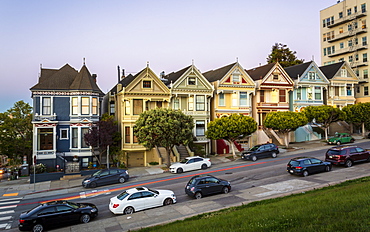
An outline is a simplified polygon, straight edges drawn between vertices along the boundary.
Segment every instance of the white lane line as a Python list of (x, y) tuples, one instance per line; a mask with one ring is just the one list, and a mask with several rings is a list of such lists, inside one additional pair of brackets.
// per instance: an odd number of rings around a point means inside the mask
[(14, 210), (10, 210), (8, 211), (0, 211), (0, 215), (5, 214), (13, 214), (16, 212)]
[(7, 206), (2, 206), (1, 205), (0, 210), (3, 209), (14, 208), (18, 206), (16, 205), (11, 205)]
[(0, 199), (0, 201), (4, 201), (15, 200), (21, 200), (22, 198), (23, 197), (18, 197), (16, 198), (12, 198)]
[(7, 223), (3, 224), (0, 224), (0, 228), (2, 229), (7, 227), (6, 226), (9, 224)]
[(20, 202), (21, 201), (10, 201), (8, 202), (0, 202), (0, 205), (12, 204), (16, 204)]
[(4, 217), (0, 217), (0, 221), (9, 220), (13, 217), (11, 216), (8, 216)]

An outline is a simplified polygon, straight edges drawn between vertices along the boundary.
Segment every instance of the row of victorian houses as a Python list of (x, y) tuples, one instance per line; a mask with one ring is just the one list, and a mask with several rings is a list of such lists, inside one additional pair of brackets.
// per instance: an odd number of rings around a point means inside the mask
[[(229, 145), (222, 140), (212, 142), (204, 136), (208, 123), (214, 119), (236, 113), (253, 117), (259, 126), (258, 131), (251, 136), (234, 144), (240, 150), (255, 144), (271, 141), (279, 143), (279, 135), (263, 127), (263, 120), (270, 111), (299, 111), (308, 106), (330, 105), (341, 108), (350, 104), (355, 104), (355, 92), (359, 79), (347, 63), (342, 62), (320, 67), (313, 61), (283, 69), (279, 63), (273, 63), (246, 70), (238, 62), (213, 70), (202, 72), (193, 64), (178, 71), (167, 74), (163, 72), (158, 76), (150, 69), (149, 65), (134, 75), (130, 74), (126, 76), (118, 67), (118, 82), (108, 93), (104, 94), (97, 85), (97, 76), (90, 73), (85, 64), (78, 71), (67, 64), (59, 69), (41, 69), (38, 83), (30, 89), (32, 93), (34, 118), (33, 153), (39, 163), (43, 163), (49, 166), (63, 165), (67, 162), (71, 164), (73, 159), (78, 160), (78, 168), (83, 168), (96, 161), (89, 146), (84, 141), (84, 135), (94, 122), (98, 121), (103, 112), (107, 112), (116, 118), (122, 137), (122, 152), (127, 166), (145, 166), (151, 162), (166, 163), (163, 148), (149, 150), (138, 144), (132, 130), (141, 112), (159, 107), (168, 107), (178, 110), (194, 118), (194, 143), (201, 147), (205, 154), (229, 153)], [(292, 141), (303, 141), (321, 138), (308, 125), (297, 130)], [(172, 161), (176, 161), (183, 156), (195, 154), (189, 147), (179, 146), (174, 148)]]

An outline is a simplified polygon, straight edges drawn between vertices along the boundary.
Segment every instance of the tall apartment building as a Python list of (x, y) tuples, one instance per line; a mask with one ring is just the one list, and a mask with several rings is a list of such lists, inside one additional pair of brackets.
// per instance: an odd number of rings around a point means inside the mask
[[(339, 0), (336, 4), (320, 11), (320, 15), (321, 23), (320, 27), (321, 47), (321, 59), (322, 65), (327, 65), (343, 61), (347, 61), (353, 70), (359, 78), (360, 82), (356, 85), (355, 92), (356, 102), (370, 102), (369, 87), (369, 68), (368, 56), (370, 56), (370, 51), (368, 48), (368, 37), (370, 40), (370, 35), (367, 26), (367, 8), (370, 4), (370, 0)], [(341, 87), (346, 88), (346, 86)]]

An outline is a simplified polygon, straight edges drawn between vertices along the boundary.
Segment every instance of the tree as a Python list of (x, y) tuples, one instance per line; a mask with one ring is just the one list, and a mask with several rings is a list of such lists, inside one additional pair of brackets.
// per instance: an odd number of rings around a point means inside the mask
[(346, 117), (345, 121), (361, 127), (362, 131), (362, 135), (365, 139), (365, 124), (369, 122), (370, 122), (370, 103), (358, 103), (354, 105), (348, 105), (344, 107), (343, 107), (342, 111), (345, 112)]
[(22, 101), (17, 101), (12, 108), (3, 113), (0, 113), (0, 154), (5, 155), (9, 158), (16, 162), (21, 163), (22, 158), (25, 154), (30, 165), (32, 163), (32, 132), (33, 128), (32, 123), (32, 108), (29, 104)]
[(323, 105), (319, 106), (309, 106), (304, 109), (303, 112), (306, 116), (308, 119), (308, 121), (321, 128), (325, 131), (325, 138), (327, 141), (328, 135), (327, 129), (329, 128), (329, 127), (331, 123), (346, 119), (345, 118), (345, 113), (338, 108), (334, 108), (333, 106)]
[(281, 43), (275, 43), (272, 47), (272, 51), (270, 55), (268, 55), (267, 61), (268, 63), (272, 63), (279, 62), (282, 67), (284, 68), (295, 65), (300, 64), (304, 62), (304, 59), (298, 59), (295, 54), (296, 54), (296, 51), (292, 51), (286, 46), (288, 45), (284, 45)]
[(164, 147), (166, 150), (168, 162), (167, 167), (171, 166), (170, 157), (171, 151), (175, 145), (181, 145), (179, 144), (187, 145), (192, 140), (193, 136), (193, 129), (194, 125), (192, 116), (186, 115), (180, 111), (171, 109), (163, 108), (156, 108), (151, 110), (145, 111), (141, 113), (139, 118), (136, 122), (134, 130), (134, 134), (137, 138), (139, 143), (148, 149), (151, 149), (155, 147)]
[(232, 149), (234, 159), (236, 156), (235, 152), (234, 143), (237, 139), (241, 139), (253, 133), (257, 130), (257, 124), (255, 120), (251, 117), (240, 114), (233, 114), (228, 117), (223, 117), (216, 119), (208, 124), (206, 133), (206, 137), (213, 140), (223, 139), (229, 142), (230, 146)]
[[(99, 164), (101, 164), (102, 155), (107, 152), (107, 148), (109, 147), (112, 154), (118, 153), (120, 149), (119, 145), (120, 135), (117, 128), (117, 123), (114, 119), (114, 117), (109, 115), (107, 113), (102, 115), (102, 119), (90, 128), (88, 132), (84, 135), (84, 139), (87, 145), (91, 146), (93, 155), (97, 157), (94, 151), (95, 148), (98, 148), (99, 152), (99, 158), (97, 159)], [(107, 160), (107, 164), (110, 162)]]
[(300, 127), (305, 125), (309, 122), (308, 121), (307, 117), (302, 113), (287, 111), (280, 111), (278, 112), (271, 112), (267, 114), (265, 119), (264, 122), (264, 126), (271, 129), (276, 130), (283, 135), (284, 139), (285, 146), (289, 148), (289, 132), (294, 131)]

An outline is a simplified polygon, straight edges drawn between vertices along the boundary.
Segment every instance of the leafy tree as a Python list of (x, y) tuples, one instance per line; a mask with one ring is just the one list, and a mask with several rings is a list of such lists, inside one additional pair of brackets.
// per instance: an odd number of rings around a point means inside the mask
[(267, 114), (265, 119), (264, 122), (264, 126), (271, 129), (276, 130), (282, 134), (284, 138), (284, 142), (286, 147), (289, 147), (289, 132), (294, 131), (298, 128), (307, 124), (308, 120), (306, 116), (302, 113), (287, 111), (280, 111), (278, 112), (271, 112)]
[(92, 151), (95, 157), (97, 157), (94, 151), (97, 147), (99, 151), (99, 156), (98, 161), (100, 165), (101, 163), (102, 155), (107, 152), (107, 149), (109, 145), (110, 154), (112, 154), (112, 158), (116, 154), (118, 154), (120, 149), (119, 142), (121, 138), (120, 134), (117, 128), (117, 123), (114, 119), (114, 117), (109, 115), (107, 113), (102, 115), (102, 119), (99, 121), (89, 129), (89, 132), (84, 135), (84, 139), (87, 145), (92, 146)]
[(305, 61), (302, 59), (298, 59), (295, 54), (296, 54), (296, 51), (292, 51), (285, 45), (281, 43), (275, 43), (272, 47), (272, 51), (270, 55), (268, 55), (267, 62), (270, 63), (279, 62), (282, 67), (285, 68), (291, 66), (292, 66), (303, 63)]
[(223, 117), (216, 119), (208, 124), (206, 133), (206, 137), (213, 140), (223, 139), (229, 142), (234, 158), (236, 157), (234, 143), (237, 139), (241, 139), (253, 133), (257, 130), (257, 124), (255, 120), (251, 117), (240, 114), (233, 114), (228, 117)]
[(5, 155), (21, 164), (22, 157), (26, 154), (29, 164), (32, 164), (32, 132), (33, 128), (32, 123), (32, 108), (29, 104), (22, 101), (17, 101), (12, 108), (3, 113), (0, 113), (0, 154)]
[(358, 104), (345, 106), (342, 110), (345, 112), (346, 116), (346, 122), (352, 123), (355, 125), (361, 126), (362, 132), (362, 136), (365, 137), (365, 127), (366, 123), (370, 122), (370, 103), (356, 103)]
[(168, 162), (167, 164), (168, 168), (171, 164), (170, 159), (170, 155), (171, 151), (175, 145), (188, 145), (193, 138), (193, 126), (194, 128), (193, 117), (186, 115), (180, 111), (164, 108), (157, 108), (151, 110), (145, 111), (141, 113), (139, 118), (136, 122), (134, 130), (134, 134), (137, 138), (139, 143), (145, 147), (149, 149), (156, 147), (164, 147), (166, 150)]
[(329, 138), (328, 137), (328, 133), (327, 130), (329, 127), (331, 123), (343, 120), (345, 119), (345, 113), (338, 108), (334, 108), (333, 106), (326, 105), (322, 105), (320, 106), (309, 106), (305, 108), (303, 112), (306, 116), (308, 119), (308, 121), (323, 129), (325, 132), (325, 139)]

